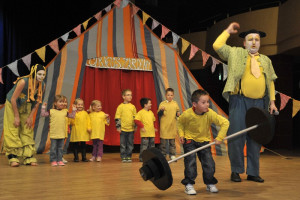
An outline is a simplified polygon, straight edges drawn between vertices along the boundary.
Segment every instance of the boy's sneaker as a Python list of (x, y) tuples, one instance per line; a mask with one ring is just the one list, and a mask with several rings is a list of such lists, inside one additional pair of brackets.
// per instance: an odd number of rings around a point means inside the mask
[(90, 159), (88, 160), (92, 162), (95, 161), (95, 157), (94, 156)]
[(97, 162), (101, 162), (102, 160), (102, 158), (101, 157), (97, 157), (96, 160)]
[(61, 166), (65, 166), (66, 165), (62, 162), (64, 161), (61, 161), (57, 162), (57, 165)]
[(218, 190), (214, 184), (208, 184), (206, 190), (212, 193), (217, 193), (218, 191)]
[(196, 195), (196, 192), (192, 184), (187, 184), (185, 187), (185, 193), (189, 195)]
[(133, 160), (129, 157), (126, 158), (126, 159), (128, 163), (131, 163), (132, 161)]
[(57, 166), (58, 166), (57, 162), (56, 161), (52, 161), (54, 162), (51, 162), (51, 166), (54, 166), (52, 167)]
[(126, 163), (127, 162), (126, 158), (120, 158), (122, 159), (122, 163)]
[(63, 158), (62, 157), (62, 162), (65, 164), (69, 162)]

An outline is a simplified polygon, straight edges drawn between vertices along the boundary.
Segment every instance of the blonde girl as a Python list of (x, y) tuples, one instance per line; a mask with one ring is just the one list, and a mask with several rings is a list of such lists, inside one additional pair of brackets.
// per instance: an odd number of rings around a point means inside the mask
[(100, 110), (102, 110), (102, 105), (100, 101), (98, 100), (94, 100), (91, 102), (90, 109), (90, 114), (89, 114), (91, 121), (92, 132), (91, 133), (91, 138), (93, 142), (93, 148), (92, 157), (89, 161), (95, 161), (99, 162), (102, 160), (103, 150), (103, 142), (105, 134), (105, 125), (109, 126), (110, 122), (110, 120), (109, 115)]

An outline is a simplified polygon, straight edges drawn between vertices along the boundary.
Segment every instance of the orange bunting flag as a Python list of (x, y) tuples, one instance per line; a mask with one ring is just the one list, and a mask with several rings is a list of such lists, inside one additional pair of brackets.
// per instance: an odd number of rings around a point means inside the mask
[(190, 60), (194, 57), (197, 51), (199, 51), (199, 48), (195, 46), (192, 44), (191, 45), (191, 49), (189, 59)]
[(43, 61), (44, 63), (45, 61), (45, 53), (46, 49), (44, 45), (43, 47), (42, 47), (39, 49), (35, 50), (35, 51), (38, 55)]
[(2, 78), (2, 68), (0, 68), (0, 83), (4, 84)]
[(78, 37), (81, 33), (81, 24), (78, 25), (78, 26), (73, 29), (73, 30), (76, 34)]
[(150, 17), (147, 13), (143, 12), (143, 25), (145, 25), (145, 24), (149, 17)]
[(133, 10), (132, 13), (132, 18), (139, 10), (139, 8), (134, 5), (132, 5)]
[(204, 66), (205, 66), (208, 59), (209, 59), (210, 55), (203, 51), (202, 51), (203, 65)]
[(213, 74), (215, 70), (216, 69), (216, 65), (221, 63), (220, 62), (220, 61), (216, 59), (213, 57), (212, 58), (212, 62), (213, 62), (211, 70)]
[(49, 45), (54, 52), (56, 52), (57, 55), (59, 52), (58, 40), (56, 39), (57, 40), (53, 40), (53, 41), (49, 43)]
[(184, 39), (182, 38), (181, 37), (182, 41), (182, 49), (181, 50), (182, 54), (186, 51), (190, 43)]
[(297, 114), (300, 109), (300, 101), (296, 101), (298, 100), (293, 99), (293, 110), (292, 117), (293, 117)]
[(162, 30), (161, 39), (162, 39), (171, 31), (169, 29), (162, 25)]
[(27, 67), (30, 72), (31, 60), (31, 54), (27, 54), (29, 55), (24, 56), (22, 59), (24, 63)]
[(285, 108), (285, 107), (287, 103), (291, 97), (288, 96), (282, 93), (280, 93), (281, 104), (280, 105), (280, 111)]
[(99, 12), (93, 16), (98, 20), (96, 21), (99, 21), (102, 15), (102, 11)]
[(115, 0), (114, 3), (118, 8), (120, 8), (121, 2), (123, 0)]

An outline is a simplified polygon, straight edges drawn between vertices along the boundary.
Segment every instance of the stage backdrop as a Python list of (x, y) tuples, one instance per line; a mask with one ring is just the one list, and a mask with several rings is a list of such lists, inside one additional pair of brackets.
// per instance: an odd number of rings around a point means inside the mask
[[(133, 102), (139, 111), (140, 107), (138, 101), (141, 96), (148, 96), (153, 99), (153, 105), (152, 110), (156, 114), (158, 104), (164, 100), (165, 89), (169, 87), (173, 88), (175, 92), (175, 99), (178, 103), (182, 112), (191, 106), (191, 95), (194, 90), (202, 88), (197, 82), (185, 65), (178, 54), (177, 50), (165, 43), (148, 28), (140, 17), (146, 14), (143, 11), (139, 10), (132, 4), (127, 1), (122, 1), (123, 5), (118, 8), (112, 4), (87, 20), (59, 38), (52, 41), (47, 45), (38, 49), (30, 55), (26, 56), (11, 64), (8, 68), (18, 71), (18, 67), (30, 62), (30, 58), (38, 56), (41, 63), (47, 65), (46, 89), (44, 97), (44, 101), (48, 102), (48, 108), (52, 108), (54, 94), (62, 94), (68, 97), (69, 105), (77, 98), (82, 97), (85, 101), (87, 107), (92, 99), (99, 98), (103, 103), (103, 110), (111, 115), (112, 120), (117, 105), (122, 102), (120, 93), (122, 89), (129, 88), (133, 90)], [(104, 56), (112, 57), (135, 58), (144, 58), (150, 60), (152, 65), (152, 72), (137, 72), (117, 70), (93, 69), (86, 68), (86, 60), (93, 58), (99, 58)], [(36, 147), (39, 154), (48, 151), (49, 144), (48, 131), (49, 119), (40, 117), (40, 107), (35, 116), (35, 127), (34, 125)], [(113, 119), (110, 126), (107, 130), (104, 144), (113, 145), (119, 145), (119, 136), (114, 129), (115, 124)], [(212, 146), (212, 154), (222, 155), (226, 154), (226, 144)], [(226, 115), (211, 98), (210, 107), (218, 113), (226, 117)], [(3, 135), (2, 128), (3, 108), (0, 111), (0, 121), (1, 147), (3, 144)], [(215, 138), (219, 128), (215, 126), (211, 126), (212, 134)], [(140, 142), (137, 136), (135, 142)]]

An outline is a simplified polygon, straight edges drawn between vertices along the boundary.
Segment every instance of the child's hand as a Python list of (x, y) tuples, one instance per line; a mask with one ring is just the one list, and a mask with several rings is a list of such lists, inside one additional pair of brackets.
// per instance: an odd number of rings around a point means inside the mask
[(72, 106), (72, 110), (75, 111), (77, 110), (76, 105), (74, 103)]
[(144, 132), (146, 131), (144, 127), (140, 129), (143, 133)]
[(164, 112), (165, 108), (166, 107), (161, 107), (160, 111), (161, 110), (163, 110)]
[(90, 129), (88, 129), (87, 132), (90, 133), (93, 131)]
[(109, 114), (105, 114), (105, 117), (108, 118), (109, 118)]
[(42, 107), (46, 108), (47, 106), (47, 102), (44, 102), (42, 105)]
[(121, 129), (119, 128), (117, 128), (117, 132), (121, 133)]
[(153, 129), (156, 131), (154, 132), (158, 132), (158, 129), (157, 128)]
[(216, 140), (215, 138), (214, 142), (215, 140), (215, 144), (219, 145), (222, 144), (222, 141)]
[(180, 143), (183, 144), (184, 144), (184, 137), (180, 137)]

